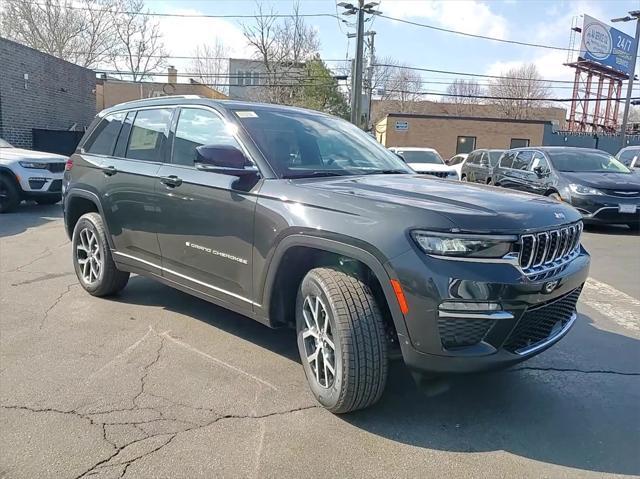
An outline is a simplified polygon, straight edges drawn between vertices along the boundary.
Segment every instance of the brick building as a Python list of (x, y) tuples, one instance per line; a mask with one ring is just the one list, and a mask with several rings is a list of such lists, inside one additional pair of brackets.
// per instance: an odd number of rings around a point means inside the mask
[(0, 37), (0, 136), (17, 147), (34, 148), (34, 129), (65, 131), (73, 130), (82, 131), (88, 127), (96, 113), (95, 82), (95, 73), (90, 70), (6, 39)]
[(467, 153), (475, 149), (484, 148), (506, 149), (514, 147), (542, 145), (546, 132), (552, 130), (552, 122), (541, 120), (516, 120), (500, 118), (488, 118), (442, 115), (431, 115), (391, 113), (377, 123), (375, 129), (376, 137), (384, 146), (426, 147), (435, 148), (443, 158), (449, 158), (458, 153)]

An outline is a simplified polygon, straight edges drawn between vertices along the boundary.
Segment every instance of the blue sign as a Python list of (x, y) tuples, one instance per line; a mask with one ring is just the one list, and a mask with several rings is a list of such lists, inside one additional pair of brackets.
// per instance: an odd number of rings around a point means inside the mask
[(631, 72), (631, 65), (635, 42), (634, 38), (610, 26), (585, 14), (582, 32), (582, 39), (580, 53), (580, 58), (607, 67), (629, 76)]

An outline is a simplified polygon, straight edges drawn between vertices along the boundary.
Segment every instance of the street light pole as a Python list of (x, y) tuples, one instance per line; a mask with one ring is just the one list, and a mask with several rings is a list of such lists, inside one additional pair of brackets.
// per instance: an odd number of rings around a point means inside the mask
[(638, 42), (640, 39), (640, 11), (631, 11), (627, 17), (612, 19), (613, 22), (636, 20), (636, 29), (629, 76), (627, 92), (625, 102), (622, 125), (621, 128), (621, 146), (623, 149), (626, 145), (626, 133), (630, 109), (630, 104), (635, 74), (637, 56), (638, 54)]

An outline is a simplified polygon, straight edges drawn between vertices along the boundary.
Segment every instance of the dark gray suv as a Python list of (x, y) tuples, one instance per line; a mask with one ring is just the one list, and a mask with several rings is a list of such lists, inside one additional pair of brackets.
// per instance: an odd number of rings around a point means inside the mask
[(314, 396), (329, 410), (339, 413), (366, 407), (379, 399), (386, 383), (389, 359), (400, 356), (415, 372), (462, 373), (505, 367), (537, 354), (561, 338), (576, 320), (575, 305), (588, 272), (589, 256), (580, 244), (581, 218), (575, 209), (545, 198), (415, 175), (402, 161), (352, 124), (320, 113), (280, 106), (182, 97), (170, 97), (122, 104), (100, 113), (67, 165), (63, 187), (65, 224), (73, 245), (73, 261), (80, 284), (92, 295), (107, 296), (124, 288), (131, 272), (147, 276), (247, 316), (272, 327), (295, 327), (302, 364)]

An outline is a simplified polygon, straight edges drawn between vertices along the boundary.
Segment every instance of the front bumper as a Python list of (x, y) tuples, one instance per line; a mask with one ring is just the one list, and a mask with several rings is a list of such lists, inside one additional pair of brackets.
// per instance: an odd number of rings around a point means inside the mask
[[(570, 202), (583, 216), (583, 221), (591, 223), (610, 224), (619, 224), (640, 223), (640, 198), (636, 197), (631, 198), (627, 197), (609, 196), (604, 195), (592, 196), (582, 196), (572, 195)], [(635, 212), (629, 211), (635, 208)]]
[[(436, 373), (464, 373), (504, 368), (529, 358), (543, 351), (558, 341), (569, 331), (576, 319), (575, 304), (588, 274), (590, 258), (582, 247), (577, 257), (555, 274), (540, 281), (531, 281), (514, 265), (501, 263), (454, 261), (429, 257), (412, 250), (389, 262), (387, 266), (396, 273), (401, 284), (410, 310), (404, 317), (404, 327), (398, 335), (404, 361), (412, 369)], [(474, 311), (442, 311), (442, 302), (448, 302), (499, 305), (499, 309), (478, 314)]]

